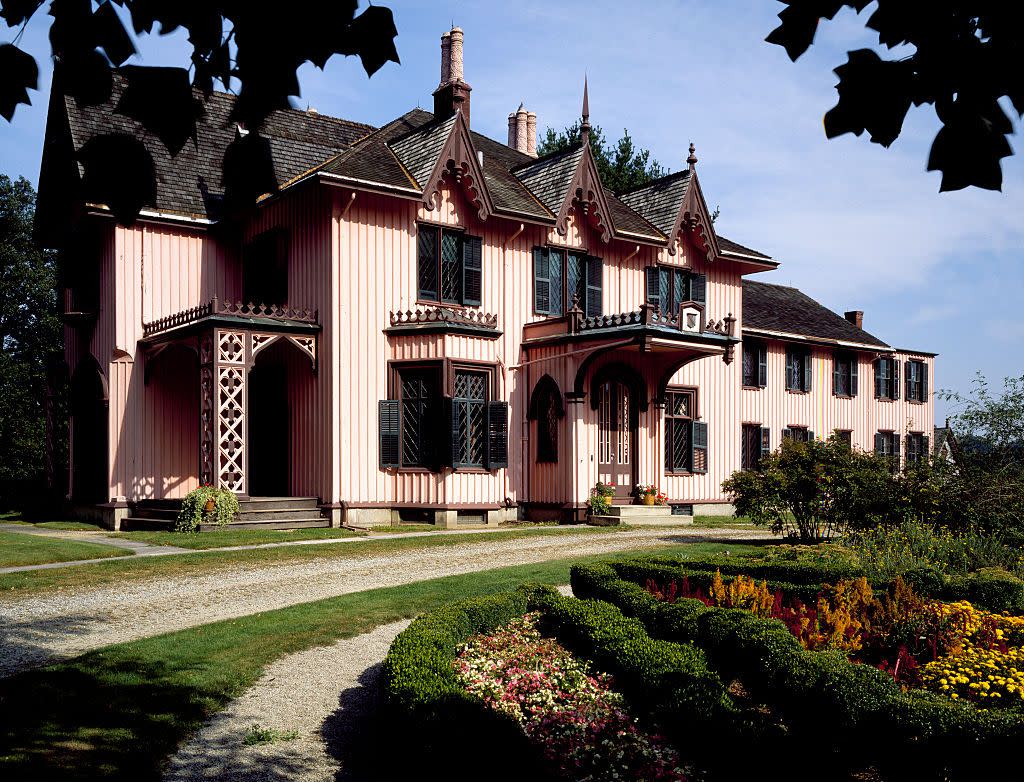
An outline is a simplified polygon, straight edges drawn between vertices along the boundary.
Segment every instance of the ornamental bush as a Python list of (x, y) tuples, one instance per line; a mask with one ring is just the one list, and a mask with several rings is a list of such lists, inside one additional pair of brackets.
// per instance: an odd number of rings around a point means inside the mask
[(206, 506), (209, 500), (213, 500), (214, 508), (210, 517), (213, 522), (219, 525), (224, 525), (230, 523), (238, 512), (239, 506), (237, 495), (228, 490), (207, 485), (203, 485), (189, 492), (183, 499), (176, 523), (175, 530), (179, 532), (195, 532), (206, 517)]

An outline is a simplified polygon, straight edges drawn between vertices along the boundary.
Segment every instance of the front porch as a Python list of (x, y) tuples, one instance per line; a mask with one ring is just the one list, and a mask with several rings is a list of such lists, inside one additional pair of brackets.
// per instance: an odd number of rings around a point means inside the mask
[[(720, 319), (707, 317), (702, 303), (684, 302), (675, 314), (662, 313), (655, 305), (645, 305), (635, 312), (587, 318), (575, 307), (564, 316), (530, 324), (523, 329), (526, 359), (521, 366), (531, 397), (528, 419), (537, 422), (529, 437), (536, 442), (524, 456), (529, 472), (528, 517), (554, 511), (565, 520), (581, 521), (587, 516), (589, 493), (598, 481), (613, 488), (612, 513), (598, 523), (621, 523), (627, 516), (648, 523), (680, 523), (691, 514), (680, 512), (671, 520), (672, 508), (641, 509), (636, 503), (636, 486), (651, 484), (664, 488), (667, 476), (705, 476), (708, 470), (708, 422), (699, 403), (700, 385), (670, 387), (673, 377), (683, 368), (702, 359), (720, 358), (724, 366), (732, 363), (736, 344), (735, 321), (731, 313)], [(556, 458), (550, 458), (551, 445), (561, 437), (563, 445)], [(682, 498), (669, 496), (686, 512)]]

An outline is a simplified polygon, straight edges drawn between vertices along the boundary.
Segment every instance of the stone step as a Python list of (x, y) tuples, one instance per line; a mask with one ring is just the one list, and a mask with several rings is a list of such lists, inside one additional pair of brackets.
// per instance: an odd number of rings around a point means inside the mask
[(268, 529), (277, 530), (309, 528), (325, 528), (330, 526), (330, 520), (324, 517), (306, 518), (273, 519), (252, 521), (238, 521), (232, 522), (227, 525), (207, 524), (199, 524), (199, 532), (215, 531), (222, 529)]
[(317, 497), (252, 497), (239, 502), (240, 511), (271, 511), (275, 510), (314, 509), (320, 505)]
[(172, 521), (176, 520), (179, 512), (179, 508), (168, 508), (148, 506), (140, 506), (135, 509), (133, 517), (140, 519), (163, 520), (168, 520)]
[(669, 515), (667, 516), (645, 517), (630, 517), (621, 519), (622, 523), (632, 526), (666, 526), (691, 525), (695, 522), (693, 516), (689, 515)]
[(622, 518), (645, 517), (658, 517), (671, 515), (671, 506), (623, 505), (613, 505), (610, 510), (609, 515), (617, 516)]
[(308, 518), (319, 515), (319, 509), (315, 506), (304, 508), (286, 508), (267, 510), (249, 510), (244, 506), (240, 506), (240, 511), (236, 514), (235, 521), (240, 522), (271, 520), (284, 520), (304, 518)]

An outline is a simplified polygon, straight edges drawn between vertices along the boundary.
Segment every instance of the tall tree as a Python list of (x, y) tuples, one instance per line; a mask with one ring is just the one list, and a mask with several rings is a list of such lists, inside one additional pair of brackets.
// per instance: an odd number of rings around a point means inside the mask
[[(589, 134), (590, 144), (603, 184), (617, 194), (640, 187), (668, 173), (656, 160), (652, 160), (649, 150), (636, 147), (628, 131), (624, 129), (622, 137), (613, 145), (606, 142), (600, 126), (594, 126)], [(542, 156), (578, 146), (581, 142), (581, 126), (579, 122), (559, 132), (549, 127), (538, 147), (538, 154)]]
[[(828, 139), (851, 132), (858, 136), (867, 131), (872, 141), (888, 148), (899, 135), (910, 106), (932, 105), (942, 126), (932, 142), (927, 169), (942, 171), (941, 192), (970, 186), (999, 190), (1002, 184), (1001, 159), (1014, 154), (1006, 138), (1015, 128), (999, 101), (1008, 101), (1020, 119), (1024, 114), (1024, 67), (1020, 64), (1024, 45), (1024, 8), (1021, 3), (1005, 0), (933, 0), (927, 3), (903, 0), (879, 0), (865, 26), (877, 33), (880, 46), (901, 49), (893, 58), (884, 58), (870, 48), (848, 51), (848, 61), (835, 69), (839, 101), (823, 118)], [(819, 21), (832, 18), (847, 6), (858, 13), (871, 4), (872, 0), (781, 0), (787, 7), (778, 14), (781, 23), (765, 40), (783, 47), (794, 62), (812, 45)]]
[[(259, 135), (260, 126), (272, 111), (290, 106), (290, 97), (301, 95), (296, 72), (307, 61), (322, 69), (333, 55), (358, 56), (369, 76), (389, 61), (399, 62), (394, 40), (397, 34), (391, 10), (372, 5), (357, 15), (358, 0), (292, 0), (288, 3), (226, 2), (219, 0), (98, 0), (0, 0), (0, 17), (14, 33), (13, 42), (0, 45), (0, 115), (10, 122), (19, 103), (29, 104), (29, 90), (38, 89), (37, 57), (52, 57), (68, 94), (81, 104), (106, 103), (112, 95), (112, 68), (119, 67), (128, 84), (116, 108), (156, 135), (174, 157), (196, 136), (196, 121), (216, 84), (238, 91), (232, 119), (242, 122), (250, 131), (229, 146), (224, 167), (225, 197), (240, 206), (250, 205), (253, 197), (276, 187), (267, 140)], [(128, 134), (106, 134), (90, 140), (80, 152), (85, 200), (107, 203), (121, 222), (131, 223), (156, 189), (152, 158), (141, 141)], [(134, 40), (124, 25), (129, 24), (136, 36), (185, 30), (191, 51), (186, 67), (157, 67), (126, 65), (136, 53)], [(45, 9), (52, 20), (49, 52), (29, 53), (18, 47), (23, 29)]]
[(30, 183), (23, 177), (14, 182), (7, 175), (0, 175), (0, 295), (0, 480), (22, 480), (40, 477), (44, 461), (46, 370), (47, 358), (61, 347), (61, 326), (56, 313), (56, 262), (54, 253), (38, 249), (31, 238), (35, 204), (35, 193)]

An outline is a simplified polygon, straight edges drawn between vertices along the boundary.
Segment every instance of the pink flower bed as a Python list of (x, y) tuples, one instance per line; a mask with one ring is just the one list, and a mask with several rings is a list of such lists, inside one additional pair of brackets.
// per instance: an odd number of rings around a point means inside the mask
[(514, 717), (529, 738), (541, 747), (548, 762), (565, 778), (593, 782), (629, 779), (685, 781), (678, 754), (658, 735), (647, 733), (629, 712), (622, 695), (613, 689), (610, 675), (592, 672), (587, 662), (576, 658), (553, 639), (542, 637), (536, 626), (538, 614), (530, 614), (491, 634), (476, 637), (461, 650), (455, 662), (456, 673), (467, 690), (494, 709)]

